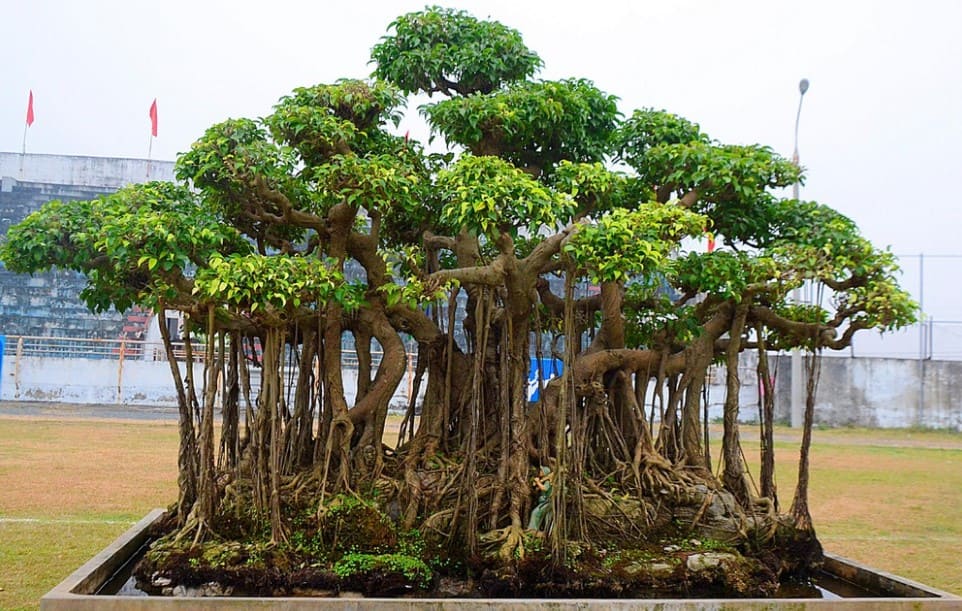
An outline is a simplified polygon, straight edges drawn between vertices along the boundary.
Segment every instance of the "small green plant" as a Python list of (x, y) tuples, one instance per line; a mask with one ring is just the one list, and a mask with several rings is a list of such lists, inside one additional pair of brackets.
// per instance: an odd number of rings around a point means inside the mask
[(391, 519), (381, 511), (373, 501), (359, 498), (352, 495), (338, 495), (325, 506), (318, 519), (316, 541), (311, 543), (317, 553), (330, 553), (335, 558), (344, 553), (361, 552), (371, 554), (383, 554), (395, 549), (398, 539), (395, 526)]
[(602, 565), (606, 570), (610, 570), (614, 566), (622, 559), (622, 553), (619, 551), (613, 551), (615, 552), (605, 553), (602, 559)]
[(690, 545), (686, 545), (684, 549), (691, 549), (699, 551), (732, 551), (732, 545), (710, 538), (705, 538), (703, 539), (691, 539), (689, 542)]
[(532, 532), (525, 531), (523, 535), (523, 546), (526, 551), (533, 554), (539, 554), (545, 550), (545, 542), (544, 537)]
[(425, 555), (425, 549), (426, 543), (419, 529), (413, 529), (399, 534), (397, 550), (401, 554), (423, 559)]
[(353, 553), (343, 556), (333, 567), (333, 573), (342, 579), (362, 574), (380, 571), (400, 573), (414, 586), (424, 590), (430, 586), (433, 576), (431, 569), (422, 560), (403, 554), (388, 554), (378, 555), (358, 553)]

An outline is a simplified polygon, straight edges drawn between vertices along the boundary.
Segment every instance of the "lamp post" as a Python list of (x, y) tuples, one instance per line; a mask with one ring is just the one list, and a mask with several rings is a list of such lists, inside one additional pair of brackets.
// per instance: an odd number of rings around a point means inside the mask
[[(803, 423), (802, 371), (802, 360), (800, 349), (796, 347), (791, 351), (791, 389), (790, 394), (791, 400), (790, 423), (792, 427), (800, 427)], [(799, 101), (795, 124), (794, 139), (793, 162), (796, 166), (800, 165), (798, 146), (798, 136), (800, 115), (804, 96), (809, 87), (809, 81), (803, 78), (799, 83)], [(792, 299), (796, 304), (801, 302), (801, 291), (799, 287), (792, 290)], [(793, 186), (793, 199), (798, 200), (800, 184), (797, 179)]]

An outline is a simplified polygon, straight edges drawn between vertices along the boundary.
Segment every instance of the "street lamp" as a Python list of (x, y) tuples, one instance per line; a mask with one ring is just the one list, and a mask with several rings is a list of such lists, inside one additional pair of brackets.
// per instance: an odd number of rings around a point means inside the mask
[[(791, 401), (790, 422), (792, 427), (800, 427), (803, 423), (802, 372), (802, 359), (799, 347), (794, 347), (791, 353)], [(800, 115), (804, 96), (809, 87), (809, 80), (802, 78), (799, 83), (799, 101), (795, 124), (794, 138), (793, 163), (798, 167), (800, 163), (798, 148), (798, 136)], [(801, 303), (801, 290), (797, 286), (792, 292), (792, 298), (795, 303)], [(793, 186), (793, 199), (798, 200), (800, 184), (798, 179)]]

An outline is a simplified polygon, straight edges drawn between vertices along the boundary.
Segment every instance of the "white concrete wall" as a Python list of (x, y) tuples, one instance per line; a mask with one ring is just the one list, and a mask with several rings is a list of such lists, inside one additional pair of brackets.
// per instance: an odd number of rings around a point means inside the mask
[(176, 405), (176, 397), (168, 364), (164, 362), (125, 360), (122, 370), (117, 359), (89, 359), (42, 357), (22, 357), (19, 361), (13, 356), (4, 357), (2, 386), (0, 396), (4, 400), (20, 400), (99, 404)]
[[(0, 400), (56, 402), (88, 404), (111, 404), (149, 406), (177, 406), (177, 400), (168, 361), (143, 360), (139, 357), (127, 357), (121, 366), (119, 359), (94, 359), (16, 356), (11, 354), (3, 357), (0, 385)], [(392, 408), (402, 409), (408, 405), (408, 381), (406, 375), (399, 385), (391, 402)], [(343, 373), (346, 397), (349, 404), (353, 404), (358, 374), (355, 370), (345, 369)], [(202, 380), (202, 365), (196, 365), (195, 378)], [(183, 376), (186, 371), (186, 363), (178, 363)]]
[[(918, 427), (962, 430), (962, 361), (927, 361), (921, 368), (917, 360), (824, 357), (816, 404), (816, 423), (828, 426), (858, 426), (888, 428)], [(89, 359), (42, 357), (16, 357), (9, 353), (3, 360), (0, 399), (11, 400), (80, 403), (176, 406), (176, 399), (168, 365), (165, 361), (151, 361), (131, 356), (124, 360), (122, 372), (117, 359)], [(749, 362), (741, 365), (740, 421), (755, 421), (758, 417), (758, 391), (753, 364)], [(787, 424), (789, 411), (790, 381), (789, 356), (771, 362), (776, 371), (776, 418)], [(720, 420), (725, 392), (725, 368), (719, 367), (712, 372), (709, 390), (709, 419)], [(404, 376), (391, 404), (399, 410), (408, 404), (408, 378)], [(356, 375), (354, 370), (344, 369), (345, 387), (349, 403), (353, 403)], [(920, 391), (919, 379), (925, 380), (924, 393)]]
[[(832, 357), (828, 356), (823, 358), (817, 396), (816, 422), (832, 426), (860, 426), (886, 428), (924, 427), (962, 431), (962, 364), (958, 361), (921, 361), (914, 359), (859, 358)], [(789, 400), (790, 390), (789, 357), (780, 357), (779, 369), (787, 374), (777, 380), (777, 391), (776, 416), (787, 421), (790, 409)]]
[(71, 185), (117, 189), (133, 182), (143, 182), (149, 180), (173, 180), (173, 161), (120, 158), (35, 154), (21, 155), (17, 153), (0, 152), (0, 178), (8, 177), (21, 182), (42, 183), (61, 185)]

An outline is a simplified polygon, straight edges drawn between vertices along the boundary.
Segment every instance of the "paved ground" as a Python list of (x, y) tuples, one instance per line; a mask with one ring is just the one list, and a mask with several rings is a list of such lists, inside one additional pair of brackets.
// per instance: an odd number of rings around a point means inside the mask
[(175, 407), (88, 404), (13, 401), (0, 401), (0, 416), (64, 418), (99, 418), (143, 421), (148, 420), (167, 420), (176, 421), (178, 417), (178, 411)]
[[(28, 417), (60, 419), (83, 418), (94, 418), (115, 420), (160, 421), (176, 422), (178, 418), (177, 407), (143, 406), (107, 404), (87, 404), (23, 401), (0, 401), (0, 417)], [(958, 433), (897, 429), (840, 429), (815, 430), (813, 436), (815, 443), (830, 445), (840, 444), (847, 445), (941, 449), (946, 450), (962, 450), (962, 433)], [(775, 440), (797, 444), (801, 435), (800, 430), (777, 427)], [(742, 435), (745, 440), (757, 439), (754, 426), (742, 425)], [(722, 432), (720, 425), (711, 424), (710, 432), (712, 439), (720, 439)]]

